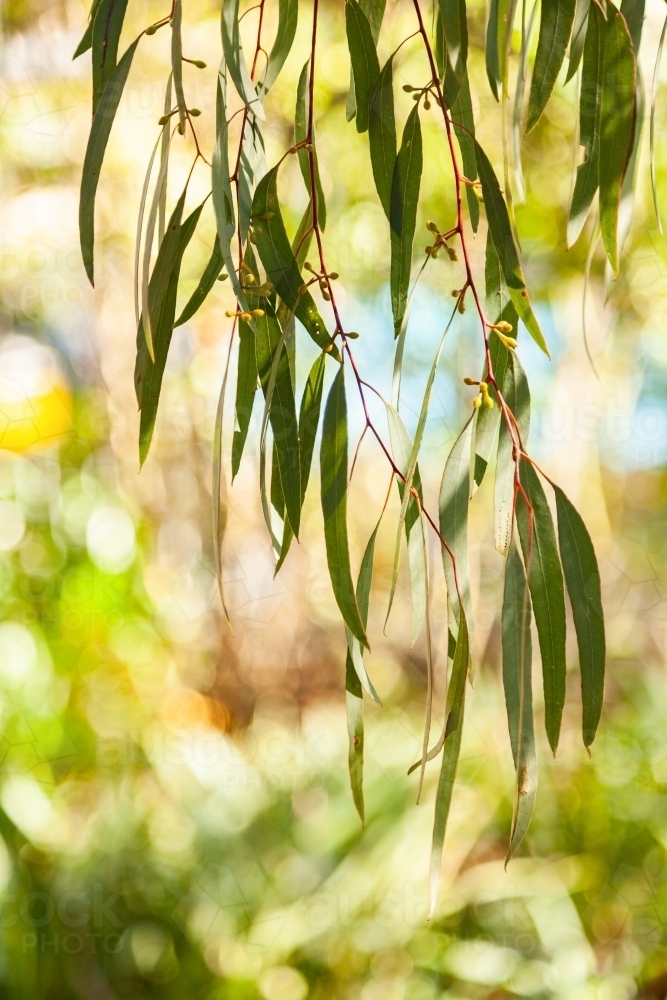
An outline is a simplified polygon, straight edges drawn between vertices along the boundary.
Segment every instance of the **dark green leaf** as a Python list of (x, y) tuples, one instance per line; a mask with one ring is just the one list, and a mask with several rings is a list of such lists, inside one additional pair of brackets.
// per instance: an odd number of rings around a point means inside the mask
[(214, 208), (218, 238), (223, 259), (235, 296), (243, 310), (248, 309), (246, 296), (240, 282), (238, 273), (231, 254), (231, 243), (236, 231), (236, 223), (233, 194), (231, 189), (228, 153), (228, 127), (226, 117), (226, 74), (224, 63), (219, 73), (216, 95), (216, 141), (213, 152), (212, 171), (212, 199)]
[(605, 660), (606, 654), (604, 622), (599, 571), (593, 544), (582, 518), (560, 488), (555, 487), (557, 510), (558, 538), (565, 579), (572, 608), (579, 652), (582, 689), (583, 713), (583, 741), (588, 749), (593, 742), (601, 715), (604, 690)]
[[(476, 180), (478, 175), (474, 141), (475, 127), (469, 81), (467, 73), (463, 80), (456, 100), (451, 107), (450, 115), (454, 124), (459, 126), (455, 130), (461, 153), (464, 173), (467, 178), (472, 181)], [(480, 214), (479, 200), (473, 188), (466, 184), (466, 193), (472, 229), (477, 232)]]
[(439, 0), (439, 11), (442, 24), (444, 41), (446, 49), (446, 56), (450, 70), (460, 87), (466, 77), (467, 69), (468, 43), (468, 36), (465, 0)]
[(72, 57), (74, 60), (91, 48), (92, 44), (94, 19), (101, 2), (101, 0), (93, 0), (86, 29)]
[(264, 143), (259, 120), (253, 115), (247, 115), (244, 122), (238, 178), (238, 203), (240, 236), (242, 245), (246, 242), (252, 209), (253, 198), (257, 183), (266, 172), (266, 160)]
[(502, 84), (499, 55), (499, 30), (500, 8), (503, 0), (490, 0), (489, 15), (486, 32), (486, 45), (485, 52), (487, 76), (492, 93), (496, 100), (500, 100), (500, 92)]
[(549, 356), (549, 352), (537, 320), (531, 306), (510, 223), (508, 211), (497, 178), (489, 160), (479, 143), (475, 139), (475, 150), (489, 228), (499, 261), (502, 274), (511, 299), (520, 318), (539, 347)]
[[(476, 411), (474, 433), (474, 460), (471, 496), (475, 493), (481, 484), (488, 466), (496, 439), (501, 418), (501, 412), (495, 388), (489, 383), (488, 393), (494, 402), (493, 410), (484, 405)], [(508, 350), (496, 335), (492, 333), (490, 337), (490, 351), (494, 375), (501, 388), (508, 359)], [(501, 317), (510, 323), (517, 318), (513, 307), (510, 303)], [(484, 377), (486, 380), (487, 370), (485, 365)]]
[(600, 224), (602, 239), (613, 273), (617, 276), (619, 268), (617, 228), (621, 189), (631, 149), (635, 111), (635, 87), (636, 67), (630, 36), (625, 20), (612, 4), (607, 3), (608, 18), (604, 54), (604, 70), (600, 125), (600, 160), (599, 173), (600, 195)]
[[(307, 137), (308, 114), (309, 104), (308, 79), (310, 62), (308, 60), (303, 68), (298, 82), (294, 132), (295, 144), (304, 141)], [(322, 187), (316, 150), (313, 151), (314, 163), (315, 184), (317, 195), (317, 208), (318, 224), (321, 230), (326, 229), (326, 204)], [(304, 182), (309, 193), (311, 193), (310, 158), (308, 150), (301, 148), (298, 152), (299, 163)]]
[(575, 18), (576, 0), (545, 0), (542, 4), (539, 36), (531, 86), (526, 132), (530, 132), (537, 124), (550, 98), (563, 62)]
[(531, 509), (527, 507), (522, 494), (517, 495), (516, 515), (532, 601), (541, 655), (544, 691), (546, 732), (553, 754), (557, 750), (565, 696), (566, 666), (565, 644), (566, 636), (566, 619), (563, 578), (552, 517), (545, 493), (534, 467), (529, 461), (521, 460), (520, 467), (521, 482)]
[(567, 228), (567, 244), (571, 247), (578, 239), (587, 217), (599, 183), (600, 129), (606, 24), (603, 12), (597, 0), (590, 0), (584, 49), (580, 102), (580, 143), (584, 146), (585, 160), (578, 166)]
[(279, 0), (278, 13), (278, 26), (275, 40), (269, 56), (266, 71), (258, 89), (263, 96), (267, 93), (277, 78), (284, 64), (293, 44), (296, 33), (298, 21), (298, 0)]
[[(359, 5), (369, 24), (374, 44), (377, 45), (378, 40), (383, 17), (386, 4), (386, 0), (359, 0)], [(353, 69), (351, 66), (350, 73), (350, 83), (346, 105), (346, 120), (350, 121), (356, 116), (356, 100)]]
[(461, 615), (459, 626), (459, 630), (447, 697), (445, 735), (442, 765), (437, 788), (430, 868), (430, 911), (431, 917), (435, 909), (444, 840), (459, 756), (463, 726), (463, 718), (465, 687), (469, 658), (468, 640), (465, 616)]
[(95, 198), (106, 146), (139, 39), (138, 37), (127, 49), (107, 83), (101, 98), (92, 124), (85, 155), (82, 176), (79, 209), (79, 227), (81, 248), (84, 265), (90, 282), (94, 285), (94, 218)]
[(239, 0), (223, 0), (221, 29), (224, 56), (231, 77), (238, 94), (249, 110), (261, 120), (265, 119), (262, 103), (248, 71), (242, 47), (239, 22)]
[(390, 285), (395, 337), (399, 335), (407, 303), (418, 202), (423, 160), (421, 129), (417, 104), (409, 115), (404, 130), (400, 149), (396, 158), (392, 182), (390, 216), (391, 240), (391, 266)]
[(224, 266), (219, 246), (216, 240), (210, 259), (198, 284), (174, 325), (176, 327), (182, 325), (195, 315), (213, 287)]
[(354, 803), (362, 824), (365, 825), (365, 810), (363, 788), (364, 732), (363, 711), (363, 691), (348, 650), (346, 661), (346, 697), (348, 741), (348, 763), (351, 789)]
[[(504, 418), (500, 423), (500, 428), (494, 491), (494, 525), (495, 547), (503, 555), (507, 555), (511, 538), (515, 493), (515, 466), (513, 454), (513, 443)], [(503, 398), (516, 420), (519, 429), (524, 450), (526, 450), (530, 424), (530, 395), (526, 377), (517, 355), (512, 352), (508, 353), (502, 385)]]
[[(268, 277), (285, 303), (294, 313), (320, 348), (328, 346), (331, 340), (313, 299), (308, 291), (300, 292), (303, 280), (289, 242), (282, 217), (276, 191), (278, 164), (268, 172), (258, 185), (253, 202), (254, 230), (257, 248)], [(339, 357), (335, 345), (331, 352), (333, 357)], [(270, 214), (270, 218), (261, 218)]]
[(371, 161), (376, 189), (387, 218), (390, 219), (392, 185), (396, 156), (397, 143), (394, 107), (392, 66), (393, 57), (388, 60), (376, 80), (370, 97), (369, 114), (369, 142)]
[(121, 32), (127, 5), (127, 0), (102, 0), (97, 8), (92, 25), (92, 71), (93, 93), (93, 116), (97, 109), (104, 87), (116, 68), (118, 47)]
[(247, 323), (239, 321), (239, 332), (238, 371), (237, 378), (235, 408), (236, 428), (233, 435), (231, 464), (233, 481), (238, 472), (246, 440), (258, 383), (257, 361), (255, 347), (255, 336)]
[(324, 531), (327, 559), (334, 595), (346, 625), (354, 637), (368, 648), (368, 642), (353, 587), (350, 566), (347, 521), (348, 449), (347, 411), (344, 376), (344, 368), (342, 364), (330, 389), (325, 409), (323, 431), (320, 454), (322, 507), (324, 518)]
[(622, 0), (620, 8), (620, 12), (625, 20), (631, 38), (633, 51), (636, 57), (638, 56), (640, 47), (643, 24), (645, 16), (645, 0)]
[[(172, 335), (181, 262), (184, 252), (194, 233), (204, 204), (198, 206), (184, 222), (180, 223), (185, 195), (184, 191), (173, 213), (157, 258), (151, 281), (155, 290), (153, 299), (149, 286), (149, 299), (151, 315), (153, 319), (153, 343), (155, 355), (155, 363), (150, 359), (141, 322), (137, 334), (137, 358), (135, 368), (135, 385), (141, 411), (139, 444), (140, 462), (143, 466), (150, 447), (156, 418), (163, 376)], [(173, 260), (166, 288), (160, 297), (157, 293), (162, 287), (163, 262)], [(176, 241), (176, 253), (172, 248)]]
[(590, 0), (576, 0), (576, 7), (575, 16), (570, 47), (568, 70), (566, 77), (566, 84), (573, 77), (579, 66), (584, 49)]
[(470, 492), (470, 464), (473, 422), (470, 418), (453, 446), (444, 468), (439, 497), (439, 527), (441, 536), (447, 544), (455, 560), (455, 567), (449, 553), (443, 547), (442, 556), (448, 594), (454, 609), (456, 620), (460, 622), (463, 611), (467, 620), (466, 637), (472, 659), (473, 622), (468, 559), (468, 515)]
[(530, 599), (523, 566), (517, 547), (512, 542), (507, 559), (502, 616), (502, 674), (510, 737), (517, 781), (512, 828), (506, 863), (514, 856), (526, 833), (533, 812), (537, 789), (537, 763), (534, 734), (532, 683), (532, 656)]
[(360, 133), (368, 130), (369, 118), (369, 105), (372, 90), (380, 71), (376, 48), (368, 19), (357, 0), (346, 0), (345, 8), (347, 36), (352, 68), (356, 106), (356, 128)]

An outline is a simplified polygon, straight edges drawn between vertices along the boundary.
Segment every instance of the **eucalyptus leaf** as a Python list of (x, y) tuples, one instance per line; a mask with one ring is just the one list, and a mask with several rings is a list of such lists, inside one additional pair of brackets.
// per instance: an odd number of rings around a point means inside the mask
[(173, 83), (178, 110), (179, 128), (182, 136), (185, 132), (186, 120), (186, 105), (183, 84), (182, 28), (182, 0), (175, 0), (171, 22), (171, 62)]
[(407, 304), (417, 212), (423, 160), (421, 130), (418, 105), (414, 106), (407, 120), (393, 172), (390, 209), (391, 249), (391, 264), (390, 285), (395, 337), (399, 335)]
[(263, 96), (269, 91), (282, 69), (292, 47), (296, 34), (298, 22), (298, 0), (279, 0), (278, 9), (278, 25), (275, 40), (268, 57), (266, 70), (258, 88), (259, 93)]
[(566, 53), (575, 18), (576, 0), (543, 0), (541, 8), (541, 19), (530, 94), (526, 133), (530, 132), (536, 125), (541, 117), (552, 93)]
[(368, 130), (369, 120), (369, 108), (371, 93), (380, 72), (376, 48), (368, 19), (357, 0), (346, 0), (345, 7), (347, 37), (351, 60), (356, 106), (356, 128), (360, 133)]
[(248, 71), (244, 56), (240, 34), (239, 15), (239, 0), (223, 0), (221, 26), (224, 57), (232, 80), (239, 96), (249, 110), (261, 120), (265, 120), (265, 115), (260, 97)]
[(577, 240), (582, 230), (599, 184), (600, 141), (602, 97), (605, 58), (606, 24), (604, 14), (597, 0), (590, 0), (583, 56), (580, 102), (580, 143), (584, 146), (585, 158), (583, 163), (578, 166), (567, 228), (567, 243), (570, 248)]
[(376, 189), (386, 216), (390, 219), (393, 176), (397, 153), (397, 141), (394, 109), (392, 57), (388, 60), (374, 83), (369, 102), (369, 144), (372, 168)]
[(471, 416), (456, 440), (445, 465), (439, 493), (439, 533), (449, 549), (442, 548), (442, 558), (448, 594), (453, 606), (457, 623), (463, 617), (467, 618), (466, 638), (472, 663), (473, 623), (468, 554), (468, 518), (470, 491), (470, 473), (473, 420)]
[(175, 327), (182, 325), (192, 318), (201, 306), (214, 286), (216, 281), (223, 270), (224, 264), (218, 243), (216, 242), (212, 251), (211, 256), (199, 282), (175, 323)]
[(127, 0), (101, 0), (101, 3), (97, 6), (92, 24), (91, 44), (92, 50), (93, 116), (97, 110), (102, 93), (117, 64), (118, 46), (127, 6)]

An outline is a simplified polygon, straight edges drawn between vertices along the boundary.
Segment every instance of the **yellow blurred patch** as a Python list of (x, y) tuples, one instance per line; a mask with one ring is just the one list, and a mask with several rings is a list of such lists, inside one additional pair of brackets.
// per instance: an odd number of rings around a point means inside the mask
[(8, 400), (3, 398), (1, 379), (0, 382), (0, 449), (14, 453), (35, 452), (58, 443), (71, 432), (73, 407), (71, 393), (65, 385), (54, 386), (52, 390), (42, 395)]

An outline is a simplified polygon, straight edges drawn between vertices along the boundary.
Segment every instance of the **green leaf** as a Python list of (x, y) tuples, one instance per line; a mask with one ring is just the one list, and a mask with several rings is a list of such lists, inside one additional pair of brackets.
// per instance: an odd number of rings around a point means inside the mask
[(499, 57), (499, 27), (501, 0), (490, 0), (489, 15), (486, 32), (486, 43), (485, 52), (487, 76), (492, 93), (496, 100), (499, 101), (502, 81)]
[[(161, 258), (159, 254), (154, 271), (153, 292), (149, 292), (150, 267), (156, 224), (160, 208), (163, 203), (166, 190), (168, 163), (168, 154), (162, 159), (155, 187), (146, 227), (141, 275), (141, 305), (144, 321), (144, 333), (149, 353), (154, 361), (153, 330), (153, 322), (156, 305), (161, 299), (170, 276), (178, 243), (177, 233), (173, 234), (171, 239), (164, 244), (164, 233), (159, 245), (165, 247)], [(172, 258), (167, 260), (164, 255), (168, 248), (173, 249)], [(163, 131), (169, 128), (165, 124)], [(140, 206), (140, 217), (143, 210)], [(140, 245), (137, 241), (137, 252)], [(138, 226), (138, 236), (141, 231)]]
[[(269, 171), (259, 183), (253, 201), (253, 223), (257, 249), (269, 279), (273, 284), (279, 296), (294, 313), (304, 326), (311, 337), (321, 349), (329, 345), (331, 340), (313, 299), (308, 291), (299, 293), (303, 280), (287, 236), (277, 196), (277, 180), (278, 164)], [(340, 357), (335, 346), (331, 350), (332, 357)]]
[(176, 327), (184, 324), (197, 312), (214, 286), (217, 279), (223, 269), (224, 265), (217, 240), (209, 261), (198, 284), (174, 325)]
[(489, 160), (479, 143), (475, 139), (475, 151), (482, 188), (489, 229), (499, 261), (502, 274), (511, 299), (520, 318), (539, 347), (549, 356), (549, 352), (537, 320), (531, 306), (510, 223), (508, 211), (497, 178)]
[[(159, 203), (158, 226), (158, 240), (160, 244), (165, 234), (166, 222), (167, 190), (168, 184), (168, 159), (172, 135), (169, 121), (162, 128), (160, 159), (160, 173), (165, 175), (162, 182)], [(171, 112), (172, 97), (172, 76), (170, 72), (165, 90), (164, 109), (164, 116)]]
[[(466, 177), (472, 181), (476, 180), (478, 175), (474, 141), (475, 127), (469, 81), (467, 73), (463, 80), (456, 100), (451, 107), (450, 114), (455, 126), (455, 130), (462, 157), (463, 169)], [(474, 189), (466, 183), (466, 193), (472, 229), (477, 232), (480, 214), (479, 201)]]
[(344, 369), (341, 365), (329, 392), (325, 409), (323, 432), (320, 453), (321, 481), (321, 495), (324, 520), (324, 534), (328, 566), (335, 598), (345, 623), (354, 637), (368, 648), (368, 642), (352, 583), (349, 552), (347, 521), (348, 451), (347, 409), (345, 392)]
[(583, 54), (590, 2), (590, 0), (576, 0), (576, 6), (575, 15), (570, 46), (568, 69), (565, 82), (567, 83), (575, 74), (579, 66)]
[(445, 465), (439, 495), (439, 523), (440, 535), (455, 558), (455, 567), (448, 551), (443, 546), (442, 555), (446, 584), (457, 622), (466, 619), (466, 642), (469, 646), (470, 657), (472, 662), (473, 622), (468, 557), (468, 515), (470, 491), (470, 468), (473, 421), (471, 416), (455, 442)]
[[(294, 131), (295, 144), (306, 140), (307, 134), (309, 101), (308, 82), (310, 61), (306, 61), (298, 81)], [(322, 187), (316, 150), (313, 152), (314, 162), (315, 186), (317, 195), (317, 213), (318, 223), (321, 230), (326, 229), (326, 204)], [(301, 147), (298, 151), (299, 164), (307, 191), (311, 194), (310, 158), (308, 150)]]
[(650, 172), (654, 207), (659, 231), (662, 236), (663, 231), (658, 200), (655, 163), (655, 113), (658, 89), (659, 73), (667, 29), (667, 17), (665, 17), (659, 41), (654, 69), (652, 84), (650, 119)]
[(531, 86), (526, 132), (530, 132), (537, 124), (550, 98), (563, 62), (575, 18), (576, 0), (545, 0), (542, 4), (539, 36)]
[[(256, 331), (255, 344), (258, 376), (269, 406), (269, 415), (278, 461), (278, 469), (286, 513), (292, 531), (298, 539), (301, 509), (301, 492), (298, 429), (295, 400), (287, 352), (284, 348), (284, 339), (273, 309), (265, 300), (262, 307), (266, 313), (255, 321)], [(272, 391), (269, 398), (269, 379), (279, 350)], [(256, 297), (249, 297), (249, 303), (254, 307)]]
[(79, 209), (79, 220), (80, 242), (84, 266), (91, 285), (94, 285), (94, 213), (96, 192), (107, 143), (120, 100), (131, 66), (133, 57), (141, 35), (127, 49), (108, 81), (100, 100), (91, 128), (85, 155), (82, 174)]
[[(149, 160), (143, 185), (140, 200), (137, 223), (137, 229), (135, 247), (133, 283), (134, 289), (135, 320), (138, 327), (141, 312), (140, 299), (140, 285), (139, 268), (141, 252), (141, 243), (146, 202), (153, 165), (158, 147), (161, 143), (162, 135), (159, 135), (156, 141)], [(164, 234), (159, 237), (161, 243)], [(165, 132), (164, 126), (161, 134)], [(157, 184), (160, 186), (160, 179)]]
[(583, 740), (587, 749), (593, 743), (601, 714), (603, 701), (606, 651), (604, 621), (599, 570), (593, 545), (582, 518), (560, 488), (555, 487), (559, 546), (566, 584), (571, 603), (578, 645), (581, 675), (583, 710)]
[(257, 361), (255, 347), (255, 336), (247, 323), (239, 321), (239, 344), (235, 407), (236, 428), (233, 435), (231, 464), (232, 470), (232, 482), (238, 473), (243, 452), (248, 432), (258, 381)]
[(369, 106), (372, 89), (379, 75), (380, 69), (375, 44), (368, 19), (357, 0), (346, 0), (345, 7), (347, 36), (352, 68), (356, 106), (356, 128), (359, 133), (366, 132), (369, 124)]
[(231, 254), (231, 242), (236, 232), (236, 221), (233, 195), (230, 180), (230, 173), (228, 155), (228, 128), (226, 116), (226, 68), (223, 60), (219, 73), (216, 94), (216, 142), (214, 147), (212, 163), (212, 195), (218, 238), (223, 259), (235, 296), (243, 310), (248, 311), (247, 299)]
[(92, 71), (93, 93), (93, 116), (96, 111), (104, 88), (116, 68), (118, 47), (128, 0), (102, 0), (96, 10), (92, 26)]
[(439, 12), (441, 20), (448, 64), (451, 71), (460, 87), (467, 75), (468, 37), (465, 0), (439, 0)]
[[(473, 475), (471, 487), (472, 498), (482, 482), (492, 454), (501, 420), (501, 412), (496, 390), (489, 382), (488, 392), (495, 405), (492, 409), (485, 406), (480, 407), (476, 412), (474, 420), (474, 456)], [(509, 351), (494, 332), (490, 334), (490, 354), (495, 377), (502, 388)], [(513, 307), (510, 303), (502, 315), (510, 323), (517, 318)], [(484, 379), (487, 375), (487, 369), (485, 364)]]
[[(386, 4), (386, 0), (359, 0), (359, 5), (369, 24), (374, 45), (377, 45), (378, 40)], [(350, 121), (356, 116), (356, 100), (353, 68), (351, 65), (350, 74), (350, 82), (346, 105), (346, 121)]]
[[(360, 569), (356, 591), (356, 596), (359, 613), (365, 630), (367, 624), (369, 603), (373, 566), (375, 543), (380, 521), (378, 521), (365, 550)], [(346, 625), (345, 628), (348, 647), (348, 655), (362, 687), (378, 705), (383, 704), (367, 672), (363, 659), (363, 646)]]
[[(311, 471), (312, 459), (319, 421), (323, 389), (326, 354), (320, 354), (311, 367), (301, 400), (299, 418), (299, 450), (301, 489), (301, 505), (303, 506)], [(293, 535), (288, 521), (284, 528), (279, 558), (274, 573), (278, 573), (284, 562), (290, 547)]]
[(266, 160), (264, 143), (259, 120), (253, 115), (247, 115), (244, 122), (238, 178), (238, 201), (240, 236), (242, 245), (246, 242), (251, 215), (254, 192), (259, 181), (266, 172)]
[(394, 110), (392, 57), (386, 63), (376, 80), (371, 93), (369, 105), (369, 143), (372, 169), (377, 192), (386, 216), (390, 218), (393, 175), (396, 159), (397, 140)]
[[(171, 217), (154, 269), (149, 290), (150, 311), (153, 318), (153, 340), (155, 360), (151, 360), (141, 322), (137, 334), (137, 357), (135, 367), (135, 386), (141, 412), (139, 442), (140, 464), (145, 462), (150, 446), (154, 429), (165, 366), (172, 335), (181, 262), (185, 250), (193, 235), (203, 207), (202, 202), (181, 225), (181, 220), (185, 196), (184, 191)], [(171, 263), (168, 280), (164, 285), (164, 274)]]
[(249, 110), (261, 120), (265, 120), (265, 116), (262, 103), (248, 71), (243, 52), (240, 34), (239, 15), (239, 0), (223, 0), (221, 26), (224, 57), (232, 80), (239, 96)]
[(639, 53), (643, 26), (645, 15), (645, 0), (622, 0), (620, 8), (620, 12), (626, 23), (631, 39), (633, 52), (637, 58)]
[[(495, 547), (503, 555), (507, 555), (511, 538), (515, 496), (515, 467), (513, 455), (513, 443), (505, 421), (501, 419), (494, 490), (494, 525)], [(515, 352), (508, 352), (507, 360), (502, 385), (503, 398), (516, 420), (524, 450), (527, 446), (530, 423), (530, 396), (527, 379), (518, 357)]]
[(348, 741), (348, 764), (353, 800), (362, 824), (365, 825), (365, 811), (363, 787), (364, 737), (363, 706), (363, 694), (361, 685), (348, 651), (346, 662), (346, 698)]
[(534, 467), (529, 461), (521, 460), (520, 467), (521, 482), (531, 508), (530, 512), (521, 493), (517, 496), (516, 515), (532, 601), (541, 654), (545, 708), (545, 724), (548, 740), (555, 756), (558, 744), (565, 696), (566, 672), (566, 619), (563, 578), (552, 517), (545, 493)]
[(171, 40), (171, 58), (172, 76), (178, 111), (179, 123), (181, 134), (184, 134), (186, 123), (186, 105), (183, 84), (182, 32), (182, 0), (175, 0), (171, 22), (172, 33)]
[(277, 78), (288, 56), (293, 44), (298, 24), (298, 0), (279, 0), (278, 11), (278, 26), (275, 40), (268, 58), (267, 67), (263, 78), (258, 87), (260, 95), (265, 95), (269, 90)]
[(625, 20), (612, 4), (607, 3), (608, 18), (604, 51), (604, 78), (600, 122), (600, 154), (599, 173), (600, 195), (600, 223), (602, 239), (614, 276), (618, 276), (619, 266), (617, 230), (621, 189), (631, 149), (635, 115), (635, 88), (636, 66), (629, 32)]
[(100, 6), (101, 0), (93, 0), (86, 29), (72, 57), (73, 61), (92, 47), (93, 28), (95, 16)]
[(578, 166), (567, 228), (567, 243), (570, 248), (578, 239), (587, 217), (599, 183), (600, 134), (606, 27), (604, 15), (597, 0), (590, 0), (584, 49), (580, 101), (580, 144), (584, 146), (585, 154), (584, 162)]
[(233, 636), (234, 634), (226, 602), (222, 577), (222, 545), (228, 521), (227, 485), (222, 465), (222, 435), (225, 399), (231, 353), (231, 350), (228, 355), (218, 401), (214, 429), (212, 460), (212, 534), (214, 546), (214, 564), (219, 593), (224, 614)]
[(391, 244), (391, 264), (390, 285), (395, 337), (399, 335), (407, 303), (417, 211), (423, 159), (421, 129), (417, 104), (409, 115), (404, 130), (400, 149), (396, 158), (392, 181), (390, 212)]
[(512, 543), (507, 560), (502, 615), (502, 672), (509, 731), (517, 780), (512, 827), (506, 865), (515, 854), (527, 831), (533, 812), (537, 789), (537, 760), (535, 747), (532, 688), (532, 656), (530, 599), (523, 566), (517, 547)]
[(435, 814), (432, 843), (430, 871), (430, 916), (434, 913), (436, 903), (439, 878), (445, 834), (460, 751), (463, 723), (465, 688), (469, 659), (468, 636), (465, 615), (461, 615), (451, 678), (447, 695), (446, 718), (443, 757), (436, 796)]

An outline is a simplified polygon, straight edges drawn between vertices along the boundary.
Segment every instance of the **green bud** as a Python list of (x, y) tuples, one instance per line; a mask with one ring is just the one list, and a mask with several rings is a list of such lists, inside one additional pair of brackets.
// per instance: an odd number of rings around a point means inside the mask
[(155, 34), (158, 29), (157, 25), (150, 25), (145, 31), (145, 35), (151, 36)]
[(202, 114), (200, 110), (196, 108), (193, 108), (189, 110), (189, 114), (193, 117), (198, 117)]
[(207, 63), (202, 60), (193, 60), (192, 62), (194, 66), (198, 68), (203, 69), (207, 67)]
[(348, 339), (358, 339), (360, 335), (356, 332), (350, 332), (345, 335)]

